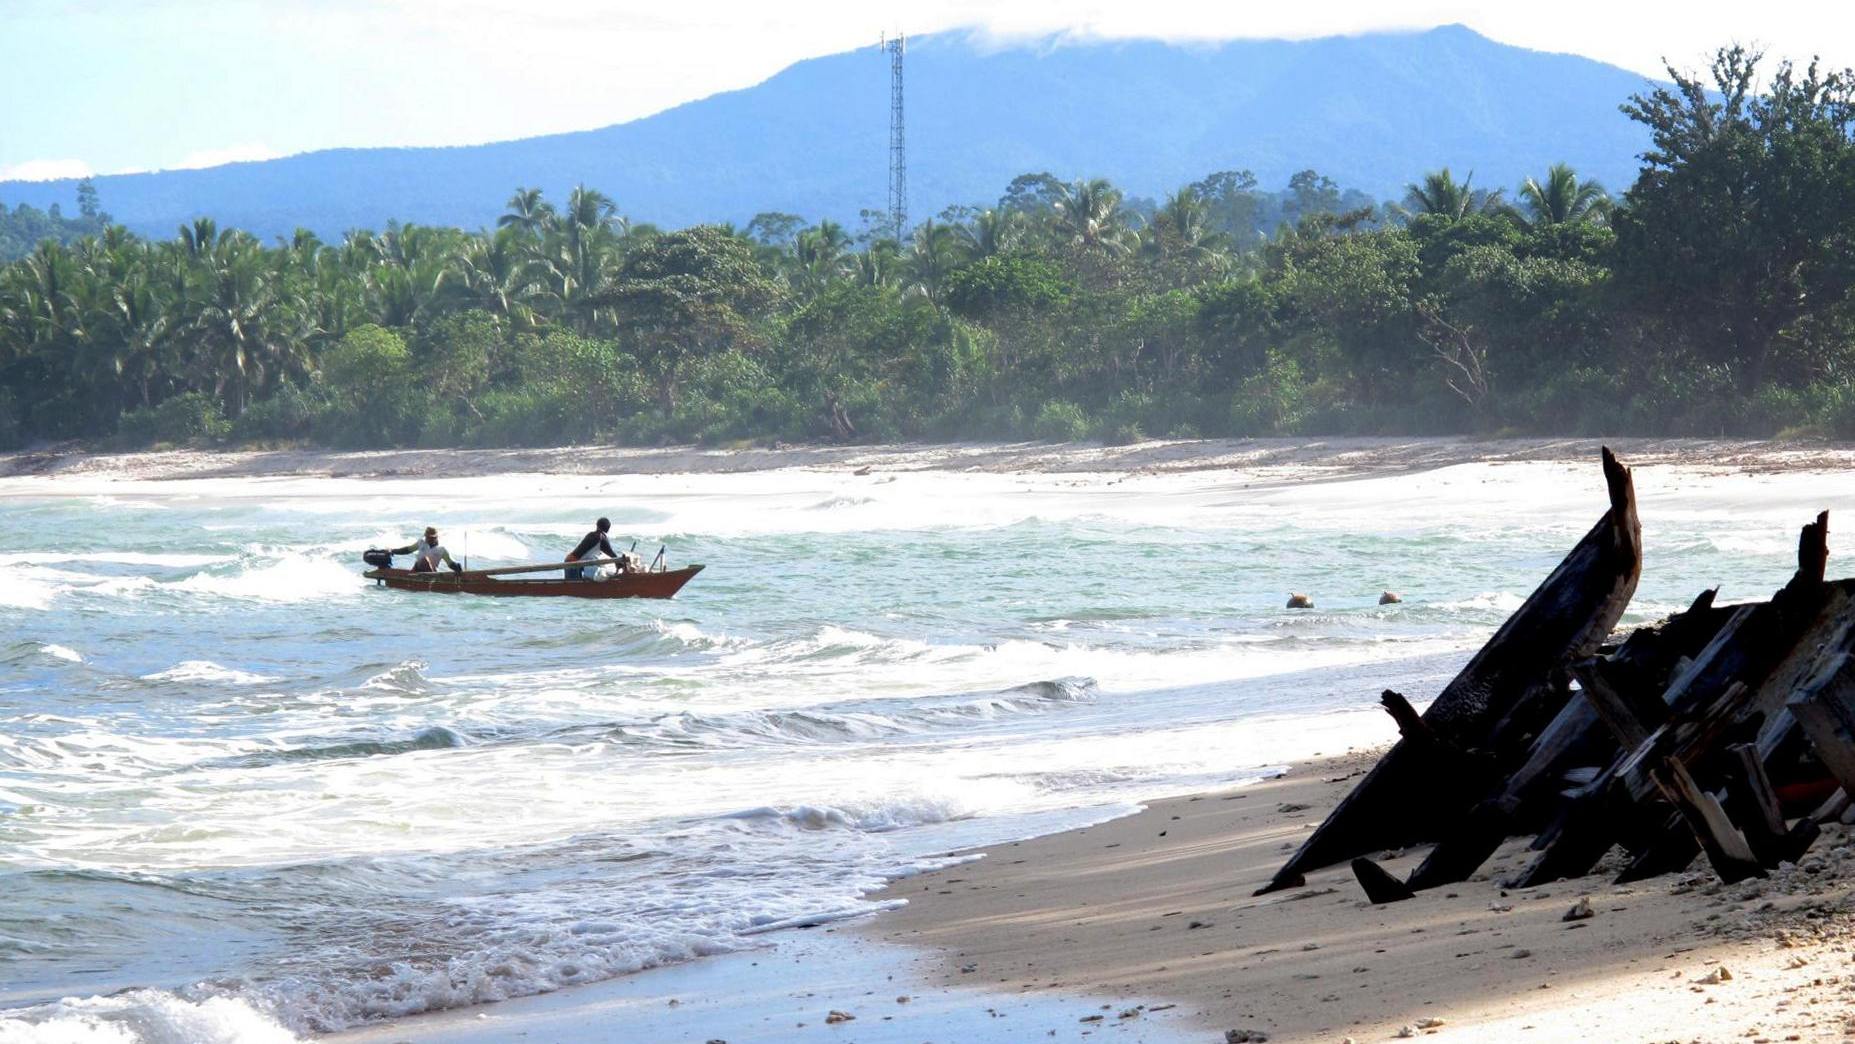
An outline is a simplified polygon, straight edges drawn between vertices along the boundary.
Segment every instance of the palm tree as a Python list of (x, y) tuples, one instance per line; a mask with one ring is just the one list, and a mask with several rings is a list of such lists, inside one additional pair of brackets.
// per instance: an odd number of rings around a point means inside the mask
[(1138, 245), (1138, 236), (1131, 226), (1130, 215), (1122, 206), (1122, 194), (1105, 179), (1096, 178), (1090, 181), (1078, 181), (1060, 187), (1053, 205), (1052, 228), (1059, 239), (1074, 247), (1113, 254), (1124, 254)]
[(1473, 171), (1460, 182), (1456, 182), (1448, 167), (1439, 170), (1426, 174), (1421, 184), (1408, 184), (1403, 205), (1398, 210), (1406, 218), (1421, 215), (1433, 215), (1454, 222), (1473, 214), (1485, 214), (1500, 212), (1502, 191), (1498, 189), (1489, 191), (1472, 189)]
[[(263, 383), (278, 345), (272, 326), (278, 302), (264, 250), (256, 240), (243, 232), (227, 231), (200, 259), (205, 279), (202, 298), (191, 327), (205, 350), (198, 361), (200, 383), (211, 382), (214, 395), (225, 403), (228, 416), (237, 416), (244, 408), (252, 387)], [(196, 240), (189, 243), (189, 249), (195, 249)]]
[(523, 238), (531, 239), (537, 238), (554, 217), (555, 213), (553, 206), (544, 200), (542, 190), (533, 188), (518, 188), (506, 203), (506, 213), (500, 216), (497, 222), (499, 229), (514, 228)]
[(942, 303), (947, 281), (959, 264), (961, 251), (954, 227), (929, 220), (916, 227), (902, 264), (905, 281), (904, 292), (918, 294), (937, 306)]
[(576, 332), (587, 335), (608, 311), (606, 290), (614, 278), (628, 238), (628, 223), (618, 214), (615, 203), (603, 193), (580, 186), (571, 191), (565, 209), (548, 221), (545, 238), (538, 251), (539, 269), (547, 293)]
[(787, 283), (803, 298), (814, 297), (835, 280), (843, 277), (848, 267), (852, 240), (841, 224), (827, 219), (812, 228), (801, 230), (793, 241), (791, 252), (787, 260)]
[(195, 220), (191, 226), (183, 225), (180, 229), (180, 238), (188, 253), (195, 258), (203, 256), (221, 238), (214, 219), (203, 217)]
[(1567, 163), (1558, 163), (1551, 166), (1543, 184), (1528, 176), (1520, 190), (1523, 221), (1531, 227), (1583, 223), (1604, 223), (1614, 209), (1613, 201), (1597, 181), (1581, 179)]
[(902, 259), (893, 241), (885, 239), (871, 244), (863, 251), (852, 256), (847, 267), (847, 274), (857, 285), (873, 287), (892, 287), (898, 285), (902, 278)]
[(523, 247), (525, 232), (512, 225), (506, 225), (491, 236), (472, 236), (454, 257), (443, 278), (452, 290), (453, 296), (467, 308), (478, 308), (497, 316), (507, 317), (520, 329), (534, 324), (533, 302), (542, 288), (538, 264)]
[(1170, 195), (1155, 216), (1146, 239), (1148, 248), (1159, 258), (1201, 268), (1208, 274), (1220, 274), (1227, 268), (1230, 257), (1228, 237), (1210, 228), (1210, 206), (1196, 190), (1188, 186)]
[(1009, 252), (1022, 246), (1028, 236), (1029, 222), (1023, 211), (987, 209), (973, 217), (970, 222), (955, 226), (955, 235), (970, 259), (979, 260)]

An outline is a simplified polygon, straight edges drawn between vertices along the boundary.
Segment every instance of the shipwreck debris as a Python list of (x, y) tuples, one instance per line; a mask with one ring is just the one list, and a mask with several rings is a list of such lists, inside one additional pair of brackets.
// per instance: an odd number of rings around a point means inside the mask
[[(1387, 690), (1380, 697), (1401, 738), (1258, 893), (1303, 884), (1306, 872), (1347, 860), (1371, 903), (1395, 902), (1437, 885), (1467, 880), (1508, 837), (1533, 835), (1536, 856), (1506, 883), (1520, 888), (1588, 873), (1616, 846), (1629, 856), (1619, 882), (1684, 870), (1702, 853), (1718, 878), (1730, 884), (1799, 861), (1827, 823), (1847, 815), (1855, 792), (1855, 579), (1827, 580), (1828, 512), (1801, 528), (1796, 573), (1767, 601), (1716, 607), (1716, 591), (1705, 591), (1683, 612), (1610, 641), (1641, 574), (1641, 539), (1630, 472), (1605, 448), (1602, 459), (1611, 504), (1607, 513), (1421, 715), (1402, 694)], [(1433, 842), (1435, 846), (1404, 881), (1365, 856), (1367, 852)], [(1592, 908), (1582, 900), (1564, 919), (1589, 918)]]

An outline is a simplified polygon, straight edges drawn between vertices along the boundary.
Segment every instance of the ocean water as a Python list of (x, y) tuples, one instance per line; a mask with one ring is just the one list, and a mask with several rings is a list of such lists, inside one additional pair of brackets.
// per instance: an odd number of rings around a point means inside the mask
[[(1392, 737), (1390, 721), (1371, 709), (1382, 687), (1430, 698), (1603, 511), (1596, 464), (1474, 466), (1354, 481), (1262, 481), (1217, 472), (1151, 477), (786, 472), (692, 476), (523, 476), (440, 480), (226, 479), (179, 482), (19, 479), (0, 487), (0, 1042), (286, 1041), (379, 1018), (498, 1001), (757, 945), (766, 931), (871, 913), (866, 895), (885, 880), (945, 863), (957, 849), (1099, 821), (1156, 795), (1242, 784), (1304, 755)], [(1763, 597), (1789, 576), (1797, 525), (1846, 494), (1846, 479), (1706, 476), (1638, 472), (1650, 555), (1630, 623), (1658, 618), (1717, 582), (1725, 600)], [(557, 558), (603, 513), (623, 542), (709, 567), (672, 602), (440, 597), (379, 589), (359, 578), (361, 549), (407, 542), (428, 523), (475, 566)], [(1290, 590), (1313, 594), (1315, 611), (1284, 611)], [(1401, 590), (1404, 604), (1377, 606), (1381, 588)]]

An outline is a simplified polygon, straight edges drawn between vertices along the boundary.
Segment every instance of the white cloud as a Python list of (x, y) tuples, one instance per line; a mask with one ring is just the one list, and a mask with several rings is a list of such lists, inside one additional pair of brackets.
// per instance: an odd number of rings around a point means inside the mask
[(0, 165), (0, 181), (46, 181), (90, 177), (95, 173), (87, 162), (76, 159), (42, 159), (25, 161), (10, 165)]
[(215, 149), (209, 149), (190, 152), (177, 161), (169, 165), (166, 169), (200, 169), (232, 163), (258, 161), (280, 158), (284, 153), (261, 141), (235, 144)]
[(261, 142), (252, 142), (190, 152), (173, 161), (152, 166), (132, 166), (110, 170), (110, 174), (138, 174), (174, 170), (197, 170), (233, 163), (269, 160), (284, 157), (287, 153)]

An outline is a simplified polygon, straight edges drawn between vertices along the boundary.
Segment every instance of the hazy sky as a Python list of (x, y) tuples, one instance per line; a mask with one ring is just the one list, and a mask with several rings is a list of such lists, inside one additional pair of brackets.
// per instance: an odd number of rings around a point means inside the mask
[(1222, 0), (705, 0), (0, 0), (0, 180), (204, 165), (340, 146), (462, 144), (605, 126), (764, 79), (795, 60), (874, 44), (884, 30), (918, 33), (971, 25), (1006, 39), (1064, 31), (1097, 37), (1149, 36), (1176, 39), (1321, 35), (1461, 22), (1496, 40), (1537, 49), (1578, 53), (1646, 73), (1659, 73), (1663, 56), (1688, 69), (1729, 41), (1763, 45), (1769, 55), (1855, 66), (1855, 2), (1638, 4), (1568, 0), (1548, 6), (1411, 0), (1283, 3)]

